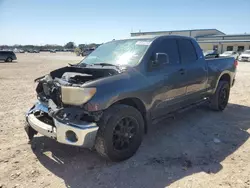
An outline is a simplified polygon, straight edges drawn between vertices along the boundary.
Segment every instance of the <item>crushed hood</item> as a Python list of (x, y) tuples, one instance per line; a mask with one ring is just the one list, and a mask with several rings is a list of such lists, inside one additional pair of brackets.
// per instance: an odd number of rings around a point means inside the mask
[(116, 68), (106, 67), (101, 68), (99, 67), (95, 67), (87, 68), (83, 67), (67, 66), (69, 67), (65, 67), (57, 69), (51, 72), (47, 75), (40, 77), (35, 80), (38, 84), (36, 90), (38, 98), (41, 101), (48, 102), (49, 99), (52, 99), (56, 105), (60, 106), (61, 104), (61, 86), (83, 87), (85, 87), (83, 85), (88, 82), (106, 77), (115, 75), (121, 73), (121, 71)]

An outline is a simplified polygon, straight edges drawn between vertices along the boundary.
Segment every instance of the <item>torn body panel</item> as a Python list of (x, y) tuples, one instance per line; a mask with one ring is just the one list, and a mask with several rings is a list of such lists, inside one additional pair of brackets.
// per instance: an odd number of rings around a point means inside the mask
[[(98, 128), (97, 123), (103, 115), (103, 110), (89, 111), (83, 108), (83, 105), (69, 105), (64, 103), (62, 99), (62, 87), (64, 87), (64, 93), (65, 91), (65, 87), (71, 88), (75, 91), (78, 88), (83, 88), (83, 85), (87, 82), (98, 79), (103, 77), (112, 76), (112, 74), (118, 74), (118, 71), (114, 69), (97, 69), (87, 68), (66, 67), (53, 71), (49, 74), (37, 79), (38, 84), (36, 89), (38, 101), (29, 111), (26, 116), (27, 124), (25, 128), (29, 138), (31, 140), (35, 134), (40, 133), (46, 136), (57, 140), (57, 141), (65, 144), (74, 145), (85, 147), (92, 147), (94, 143), (94, 138)], [(67, 88), (66, 92), (68, 92)]]
[(59, 106), (63, 106), (62, 100), (61, 89), (62, 86), (77, 87), (78, 87), (82, 88), (84, 84), (91, 81), (110, 76), (115, 75), (119, 73), (119, 70), (115, 68), (92, 68), (76, 67), (70, 66), (72, 67), (64, 67), (53, 71), (49, 74), (34, 80), (38, 82), (38, 84), (36, 90), (38, 98), (38, 100), (45, 102), (48, 102), (48, 99), (52, 99), (58, 107)]
[[(121, 71), (116, 68), (106, 67), (108, 68), (98, 66), (98, 68), (90, 67), (91, 68), (81, 67), (77, 67), (72, 66), (68, 67), (64, 67), (53, 71), (49, 74), (44, 76), (37, 79), (38, 84), (36, 89), (38, 101), (42, 104), (48, 108), (48, 112), (44, 112), (53, 118), (57, 118), (61, 121), (68, 123), (72, 122), (78, 124), (79, 124), (83, 121), (92, 122), (98, 122), (102, 115), (102, 110), (97, 109), (94, 111), (88, 111), (88, 109), (84, 108), (84, 103), (80, 105), (71, 105), (63, 103), (63, 94), (69, 98), (71, 97), (68, 95), (74, 92), (79, 92), (77, 88), (80, 90), (88, 89), (90, 88), (84, 88), (84, 84), (91, 81), (119, 74)], [(82, 98), (87, 97), (83, 95), (76, 94), (71, 96), (76, 96)]]

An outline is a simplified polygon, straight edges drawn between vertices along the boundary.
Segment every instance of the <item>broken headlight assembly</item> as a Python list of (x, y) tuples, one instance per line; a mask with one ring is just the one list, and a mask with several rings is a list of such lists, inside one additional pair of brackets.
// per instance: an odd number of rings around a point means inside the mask
[(74, 105), (78, 106), (83, 104), (90, 100), (94, 95), (96, 92), (96, 88), (86, 88), (76, 87), (62, 86), (61, 89), (61, 98), (63, 103), (69, 105)]

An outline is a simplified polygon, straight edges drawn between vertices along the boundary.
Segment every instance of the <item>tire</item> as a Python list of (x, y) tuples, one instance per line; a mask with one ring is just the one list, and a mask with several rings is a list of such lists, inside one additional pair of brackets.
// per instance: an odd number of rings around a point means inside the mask
[(230, 87), (229, 82), (225, 81), (220, 81), (218, 84), (216, 91), (212, 97), (211, 96), (210, 103), (210, 107), (212, 110), (219, 111), (223, 111), (226, 107), (228, 103), (230, 92)]
[[(127, 159), (134, 155), (138, 149), (141, 144), (143, 138), (144, 130), (144, 122), (143, 118), (141, 114), (138, 110), (133, 107), (126, 105), (119, 104), (112, 106), (105, 111), (101, 119), (98, 123), (99, 128), (96, 139), (95, 146), (96, 151), (102, 156), (112, 161), (122, 161)], [(125, 126), (119, 126), (123, 124), (129, 119), (131, 119), (130, 123), (128, 123), (130, 131), (129, 133), (121, 133), (123, 129), (118, 127), (127, 127)], [(135, 127), (132, 130), (131, 127)], [(117, 132), (119, 133), (117, 136)]]
[(8, 62), (12, 62), (12, 58), (10, 57), (9, 57), (4, 61)]

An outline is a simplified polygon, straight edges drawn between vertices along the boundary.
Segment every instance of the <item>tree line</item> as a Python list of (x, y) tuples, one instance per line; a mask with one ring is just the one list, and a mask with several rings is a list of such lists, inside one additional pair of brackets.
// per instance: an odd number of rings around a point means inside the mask
[(79, 44), (78, 46), (73, 42), (69, 42), (64, 45), (59, 45), (53, 44), (55, 45), (50, 44), (42, 45), (0, 45), (0, 50), (7, 49), (12, 49), (12, 50), (16, 48), (17, 49), (29, 50), (30, 49), (36, 50), (45, 51), (52, 49), (59, 50), (57, 51), (68, 50), (72, 50), (72, 51), (77, 48), (81, 50), (82, 51), (87, 48), (95, 48), (99, 46), (100, 44), (93, 43), (89, 44)]

